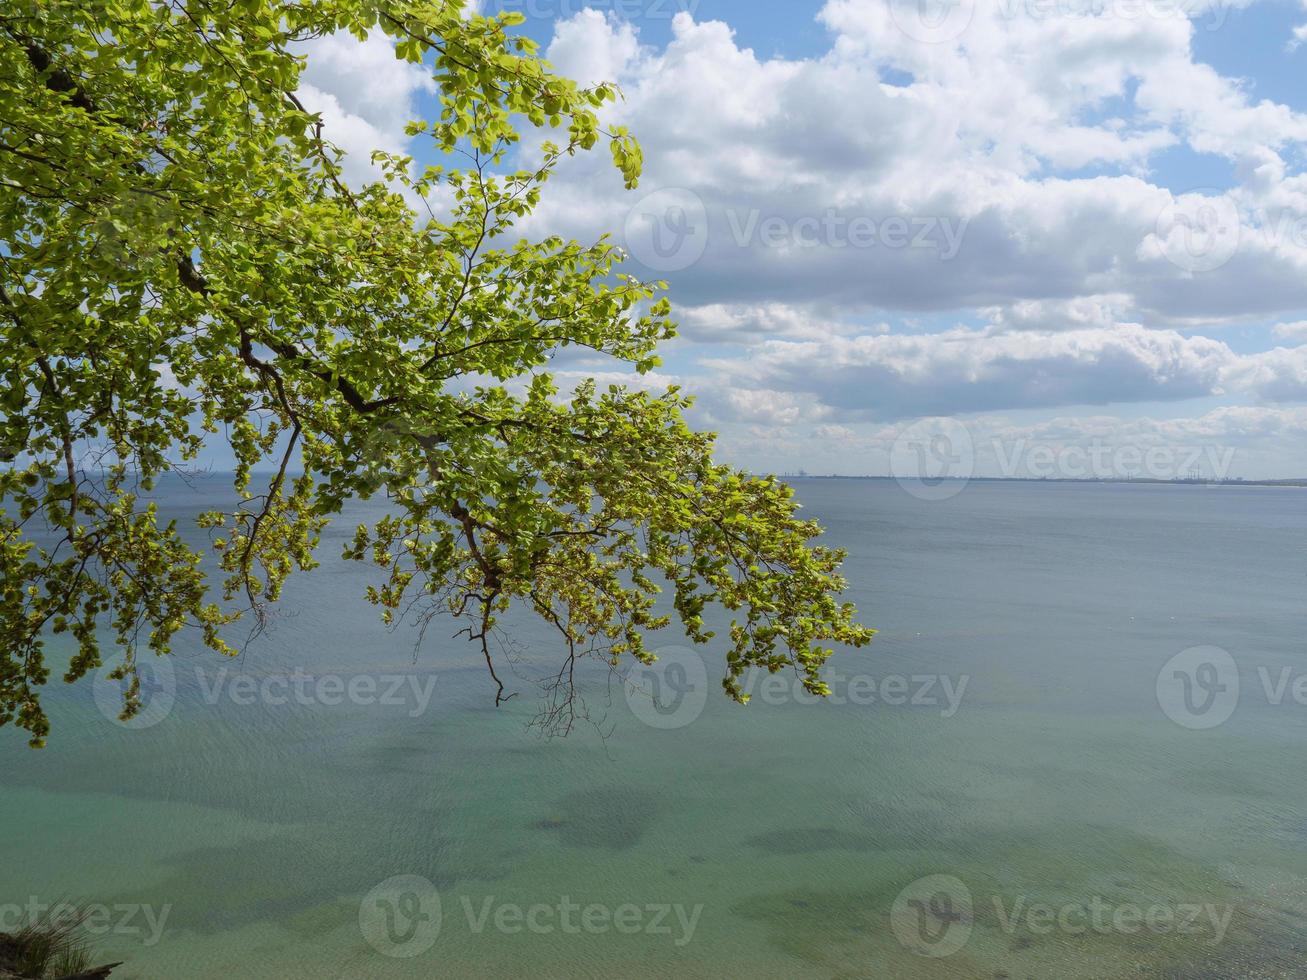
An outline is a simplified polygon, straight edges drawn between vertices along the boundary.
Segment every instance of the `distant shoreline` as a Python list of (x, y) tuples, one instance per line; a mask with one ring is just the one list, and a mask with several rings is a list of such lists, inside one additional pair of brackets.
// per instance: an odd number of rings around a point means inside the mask
[[(1225, 480), (1125, 478), (1078, 478), (1060, 477), (1056, 478), (971, 476), (973, 477), (945, 477), (933, 478), (932, 482), (1034, 483), (1107, 484), (1213, 487), (1228, 488), (1251, 487), (1289, 489), (1307, 489), (1307, 479), (1265, 480)], [(788, 473), (780, 475), (781, 479), (889, 481), (898, 481), (897, 476)]]
[[(1232, 480), (1125, 478), (1058, 477), (1054, 478), (973, 476), (969, 477), (938, 477), (939, 482), (1034, 483), (1104, 484), (1184, 486), (1289, 488), (1300, 489), (1307, 488), (1307, 478), (1268, 480)], [(777, 474), (780, 479), (887, 481), (897, 481), (898, 477), (883, 475), (816, 474), (802, 472)], [(233, 471), (201, 468), (187, 475), (189, 479), (204, 477), (213, 478), (231, 477)], [(252, 476), (268, 476), (276, 471), (256, 467), (250, 471)], [(298, 475), (300, 471), (290, 469), (287, 474)]]

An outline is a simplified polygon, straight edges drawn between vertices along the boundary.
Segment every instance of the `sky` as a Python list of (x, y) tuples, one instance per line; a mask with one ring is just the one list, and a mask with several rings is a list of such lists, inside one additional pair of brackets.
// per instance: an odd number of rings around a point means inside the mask
[[(518, 11), (556, 70), (581, 82), (617, 81), (624, 95), (603, 121), (627, 126), (642, 144), (646, 168), (638, 189), (628, 192), (604, 151), (569, 159), (546, 188), (540, 208), (520, 229), (529, 238), (555, 232), (589, 242), (608, 232), (629, 253), (628, 272), (667, 281), (682, 333), (663, 350), (663, 367), (638, 379), (612, 361), (565, 355), (552, 366), (564, 386), (588, 376), (652, 386), (677, 384), (699, 396), (691, 421), (719, 433), (723, 459), (754, 471), (883, 475), (933, 460), (983, 476), (1307, 477), (1307, 12), (1298, 0), (845, 0), (773, 3), (727, 0), (481, 0), (481, 12)], [(403, 134), (404, 121), (433, 111), (430, 76), (395, 59), (384, 37), (314, 41), (300, 92), (350, 158), (352, 179), (367, 180), (371, 148), (406, 151), (428, 164), (431, 150)], [(543, 134), (525, 139), (522, 156), (535, 154)]]

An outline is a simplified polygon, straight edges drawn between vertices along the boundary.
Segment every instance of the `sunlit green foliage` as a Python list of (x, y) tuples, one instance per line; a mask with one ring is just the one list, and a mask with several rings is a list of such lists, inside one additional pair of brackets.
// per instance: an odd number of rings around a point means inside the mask
[[(320, 532), (351, 497), (386, 493), (394, 516), (359, 529), (346, 555), (382, 565), (388, 581), (368, 595), (389, 617), (438, 611), (464, 617), (495, 675), (487, 633), (510, 603), (521, 602), (555, 625), (568, 658), (559, 675), (570, 705), (570, 668), (579, 655), (651, 661), (646, 634), (670, 624), (653, 610), (659, 589), (671, 587), (677, 617), (694, 641), (707, 643), (704, 608), (721, 603), (734, 614), (724, 670), (727, 694), (746, 701), (737, 679), (749, 665), (796, 669), (814, 692), (831, 642), (863, 644), (870, 636), (838, 598), (840, 553), (809, 545), (819, 528), (796, 518), (790, 489), (714, 463), (711, 437), (686, 428), (684, 395), (588, 386), (562, 397), (544, 367), (565, 346), (606, 353), (646, 372), (658, 364), (654, 347), (675, 331), (659, 287), (619, 273), (616, 246), (510, 235), (562, 158), (606, 143), (629, 188), (638, 182), (641, 152), (628, 133), (604, 130), (595, 111), (619, 94), (610, 84), (584, 89), (551, 73), (508, 15), (483, 19), (442, 0), (171, 0), (7, 0), (0, 14), (0, 315), (4, 330), (0, 555), (0, 723), (17, 722), (40, 745), (50, 728), (38, 696), (49, 675), (42, 644), (48, 631), (71, 633), (80, 648), (64, 679), (74, 681), (100, 665), (106, 628), (126, 654), (121, 677), (134, 681), (137, 649), (163, 655), (183, 626), (198, 626), (209, 647), (231, 654), (223, 629), (242, 610), (260, 615), (293, 570), (311, 568)], [(420, 170), (411, 160), (377, 155), (386, 176), (364, 187), (346, 185), (330, 135), (296, 97), (303, 41), (340, 30), (391, 37), (397, 56), (430, 68), (440, 96), (439, 117), (409, 127), (452, 166)], [(211, 595), (197, 553), (138, 496), (214, 440), (226, 440), (239, 462), (231, 511), (204, 515), (225, 579)], [(509, 173), (520, 131), (544, 127), (554, 140), (533, 168)], [(57, 544), (37, 546), (31, 529), (54, 528)], [(140, 707), (130, 685), (124, 716)]]

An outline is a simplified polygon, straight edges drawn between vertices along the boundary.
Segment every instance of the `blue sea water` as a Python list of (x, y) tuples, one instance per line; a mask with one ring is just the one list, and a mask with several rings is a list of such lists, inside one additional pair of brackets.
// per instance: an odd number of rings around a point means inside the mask
[[(562, 657), (555, 635), (527, 617), (509, 617), (496, 653), (513, 698), (498, 709), (479, 652), (437, 619), (419, 645), (412, 629), (386, 630), (361, 595), (374, 573), (336, 558), (355, 522), (381, 510), (363, 503), (328, 533), (319, 570), (292, 579), (271, 629), (228, 662), (186, 640), (152, 681), (142, 728), (114, 721), (109, 683), (49, 687), (53, 738), (36, 753), (14, 729), (0, 729), (0, 928), (32, 904), (77, 898), (106, 912), (95, 936), (99, 959), (126, 959), (122, 977), (666, 977), (1187, 978), (1307, 976), (1307, 680), (1307, 503), (1303, 490), (1152, 485), (975, 483), (948, 501), (920, 501), (889, 480), (797, 480), (798, 498), (848, 556), (849, 596), (879, 633), (867, 649), (839, 652), (830, 663), (832, 699), (812, 704), (786, 675), (751, 679), (752, 704), (734, 706), (718, 690), (723, 650), (690, 651), (668, 630), (663, 667), (624, 678), (594, 666), (583, 673), (584, 716), (566, 739), (539, 735), (539, 681)], [(183, 520), (224, 500), (223, 480), (168, 486), (160, 509)]]

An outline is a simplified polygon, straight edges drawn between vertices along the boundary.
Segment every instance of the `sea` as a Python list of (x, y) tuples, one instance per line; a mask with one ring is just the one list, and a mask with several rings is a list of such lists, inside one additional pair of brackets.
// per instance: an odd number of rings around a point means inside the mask
[[(68, 648), (51, 639), (50, 745), (33, 751), (20, 731), (0, 728), (0, 931), (78, 906), (95, 963), (122, 961), (113, 978), (1039, 978), (1307, 978), (1307, 490), (1271, 487), (984, 481), (925, 496), (890, 480), (796, 479), (804, 514), (825, 526), (824, 543), (846, 550), (847, 597), (877, 634), (865, 649), (836, 651), (827, 664), (828, 699), (813, 699), (790, 673), (747, 677), (748, 706), (723, 696), (724, 642), (694, 647), (672, 628), (650, 642), (662, 659), (650, 669), (583, 660), (567, 734), (548, 692), (566, 658), (556, 630), (525, 613), (505, 616), (491, 649), (510, 698), (499, 706), (480, 651), (445, 617), (388, 629), (363, 595), (377, 571), (339, 557), (356, 524), (384, 514), (384, 501), (354, 504), (324, 535), (319, 569), (293, 576), (267, 627), (227, 660), (183, 633), (172, 657), (144, 663), (145, 709), (131, 724), (117, 720), (119, 685), (104, 675), (66, 686), (56, 670)], [(230, 503), (230, 479), (212, 475), (163, 485), (159, 512), (188, 530), (196, 513)]]

